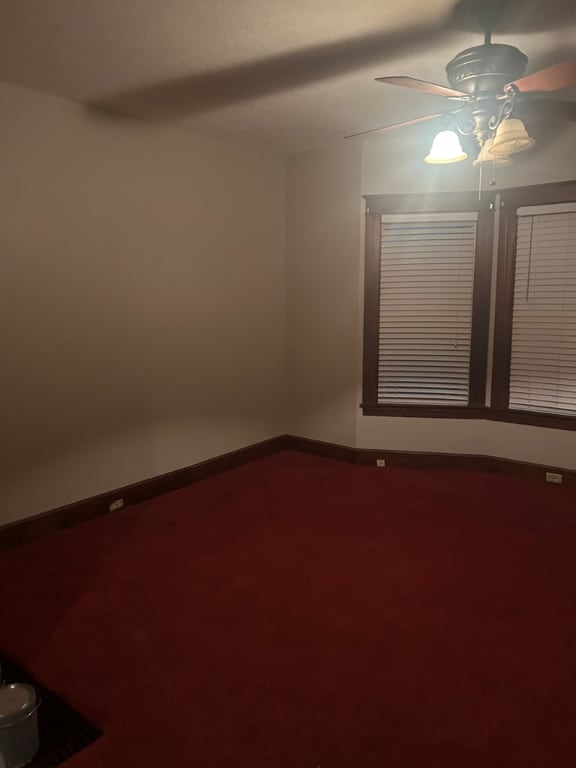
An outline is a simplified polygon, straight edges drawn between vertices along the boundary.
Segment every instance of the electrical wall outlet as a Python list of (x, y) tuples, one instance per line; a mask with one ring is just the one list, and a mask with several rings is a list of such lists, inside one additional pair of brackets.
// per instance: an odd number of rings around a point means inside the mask
[(109, 511), (112, 512), (121, 509), (124, 505), (124, 501), (123, 497), (118, 499), (114, 500), (109, 504)]
[(558, 484), (562, 484), (563, 480), (563, 475), (559, 473), (550, 472), (546, 472), (546, 482), (551, 483)]
[(385, 467), (386, 465), (385, 459), (381, 458), (376, 460), (376, 466), (379, 467)]

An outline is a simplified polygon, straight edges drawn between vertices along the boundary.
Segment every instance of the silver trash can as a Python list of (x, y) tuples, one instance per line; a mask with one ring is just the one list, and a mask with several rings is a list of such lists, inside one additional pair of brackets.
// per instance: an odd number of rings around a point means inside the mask
[(34, 687), (24, 684), (13, 684), (0, 688), (0, 768), (21, 768), (31, 762), (39, 749), (39, 741), (37, 711), (39, 704)]

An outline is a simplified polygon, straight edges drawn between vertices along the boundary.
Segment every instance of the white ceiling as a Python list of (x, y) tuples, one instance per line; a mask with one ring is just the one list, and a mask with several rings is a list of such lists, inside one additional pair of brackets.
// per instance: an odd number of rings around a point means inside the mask
[[(343, 135), (436, 110), (443, 99), (374, 83), (375, 76), (403, 74), (445, 83), (444, 65), (459, 50), (482, 42), (481, 33), (472, 31), (474, 25), (451, 21), (454, 0), (291, 0), (139, 0), (108, 2), (99, 0), (0, 0), (0, 79), (90, 104), (167, 122), (231, 140), (267, 146), (288, 153), (340, 140)], [(503, 33), (495, 36), (495, 41), (514, 43), (530, 56), (530, 71), (576, 54), (576, 19), (572, 0), (509, 0)]]

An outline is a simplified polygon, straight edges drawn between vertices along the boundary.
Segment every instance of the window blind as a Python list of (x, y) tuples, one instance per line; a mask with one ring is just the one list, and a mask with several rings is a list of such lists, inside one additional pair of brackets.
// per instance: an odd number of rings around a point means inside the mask
[(468, 404), (473, 291), (477, 213), (454, 213), (448, 214), (383, 215), (381, 225), (378, 404), (450, 405), (464, 406)]
[(573, 416), (576, 412), (576, 203), (530, 207), (518, 210), (512, 329), (509, 408)]

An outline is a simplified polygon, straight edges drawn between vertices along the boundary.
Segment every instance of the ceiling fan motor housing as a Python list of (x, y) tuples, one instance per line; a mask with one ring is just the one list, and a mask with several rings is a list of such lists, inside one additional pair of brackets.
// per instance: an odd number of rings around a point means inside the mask
[(505, 85), (519, 78), (524, 74), (528, 61), (527, 56), (514, 46), (490, 43), (469, 48), (457, 54), (448, 64), (446, 68), (447, 77), (452, 88), (474, 95), (485, 93), (500, 93)]

